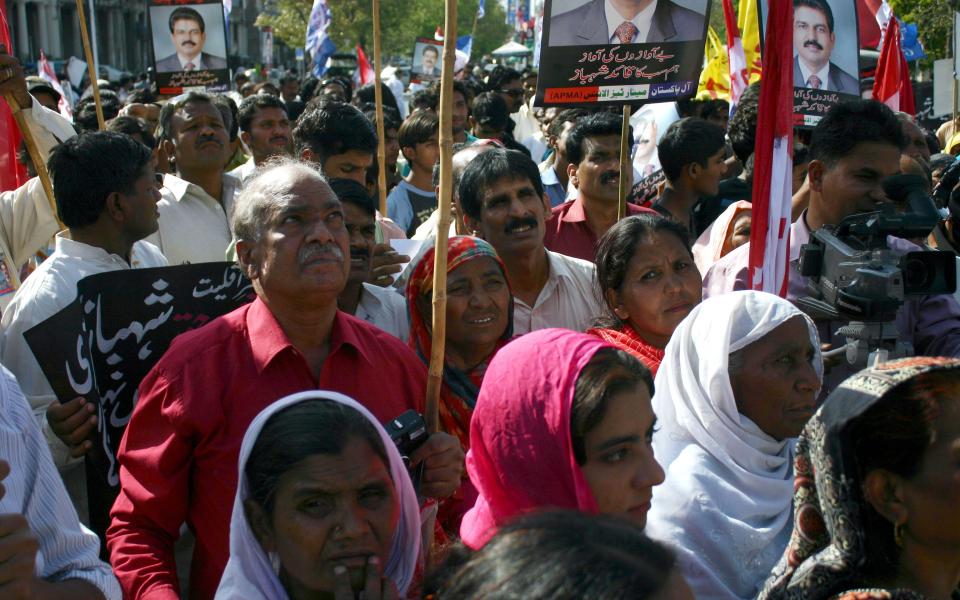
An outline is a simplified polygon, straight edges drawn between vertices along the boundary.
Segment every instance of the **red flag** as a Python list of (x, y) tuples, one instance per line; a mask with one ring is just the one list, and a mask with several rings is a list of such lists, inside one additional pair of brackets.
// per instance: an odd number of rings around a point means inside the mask
[[(16, 154), (21, 141), (20, 132), (12, 113), (6, 101), (0, 100), (0, 191), (12, 190), (17, 188), (28, 180), (28, 175), (25, 168), (16, 160)], [(0, 42), (6, 49), (7, 53), (12, 53), (12, 46), (6, 14), (6, 3), (0, 3)]]
[(443, 41), (444, 39), (444, 35), (442, 27), (438, 25), (435, 30), (434, 39), (437, 41)]
[(40, 56), (38, 63), (38, 72), (39, 76), (49, 83), (60, 96), (58, 107), (61, 115), (68, 120), (73, 121), (72, 109), (69, 100), (44, 52), (41, 49)]
[(891, 18), (884, 33), (883, 43), (878, 60), (873, 89), (873, 98), (887, 105), (891, 110), (907, 112), (911, 114), (915, 113), (912, 88), (909, 76), (909, 69), (902, 51), (899, 24), (896, 18)]
[(356, 46), (357, 60), (357, 67), (354, 75), (354, 79), (357, 87), (374, 82), (375, 78), (375, 74), (360, 45)]
[(765, 38), (768, 42), (763, 52), (763, 66), (754, 159), (755, 164), (752, 197), (752, 220), (749, 259), (750, 288), (786, 296), (789, 255), (789, 231), (791, 212), (792, 172), (793, 48), (793, 5), (788, 2), (769, 2), (770, 11)]
[(749, 74), (740, 32), (737, 23), (737, 19), (732, 6), (732, 0), (723, 0), (723, 8), (727, 34), (727, 44), (728, 60), (731, 84), (730, 89), (730, 114), (732, 115), (741, 95), (749, 84)]

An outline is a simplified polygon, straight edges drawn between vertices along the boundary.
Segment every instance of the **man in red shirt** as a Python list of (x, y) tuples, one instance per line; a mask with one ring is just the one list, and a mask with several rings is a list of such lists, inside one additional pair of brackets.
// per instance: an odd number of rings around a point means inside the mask
[[(567, 134), (565, 148), (569, 164), (566, 172), (578, 191), (577, 198), (554, 207), (546, 225), (545, 246), (551, 251), (593, 262), (596, 243), (617, 220), (619, 200), (621, 116), (603, 112), (590, 115), (579, 120)], [(653, 211), (627, 203), (627, 215)], [(629, 181), (626, 189), (632, 188), (632, 165), (628, 170)]]
[[(358, 400), (384, 422), (409, 409), (423, 410), (426, 372), (420, 360), (402, 342), (374, 327), (337, 310), (337, 296), (344, 287), (349, 269), (348, 239), (341, 204), (321, 176), (304, 164), (288, 161), (271, 167), (253, 179), (238, 200), (233, 217), (239, 263), (253, 283), (258, 298), (252, 303), (176, 339), (139, 388), (139, 399), (119, 451), (121, 489), (107, 534), (112, 564), (127, 598), (179, 598), (173, 548), (182, 523), (187, 523), (196, 537), (190, 580), (190, 598), (212, 599), (229, 556), (229, 524), (238, 475), (237, 464), (242, 437), (253, 418), (273, 401), (298, 391), (321, 388), (341, 392)], [(425, 462), (421, 491), (425, 496), (446, 497), (458, 487), (463, 470), (463, 453), (454, 437), (437, 433), (411, 457), (414, 463)]]

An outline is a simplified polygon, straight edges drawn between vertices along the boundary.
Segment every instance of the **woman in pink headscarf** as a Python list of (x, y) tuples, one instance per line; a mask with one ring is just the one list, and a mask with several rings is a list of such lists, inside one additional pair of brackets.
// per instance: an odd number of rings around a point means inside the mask
[(651, 407), (653, 382), (648, 369), (632, 356), (595, 337), (562, 329), (545, 329), (522, 336), (500, 350), (489, 365), (472, 418), (467, 470), (480, 498), (464, 517), (460, 531), (463, 542), (472, 549), (480, 549), (502, 525), (521, 515), (550, 507), (623, 516), (644, 527), (653, 487), (663, 481), (665, 475), (653, 455), (651, 443), (656, 419)]
[(695, 262), (701, 274), (705, 275), (712, 265), (734, 249), (749, 242), (751, 228), (751, 202), (740, 200), (730, 205), (700, 236), (694, 244), (692, 250)]

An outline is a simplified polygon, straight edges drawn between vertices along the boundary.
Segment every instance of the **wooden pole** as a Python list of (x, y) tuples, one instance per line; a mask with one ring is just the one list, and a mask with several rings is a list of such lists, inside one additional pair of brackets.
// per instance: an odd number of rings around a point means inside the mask
[(76, 0), (77, 10), (81, 33), (81, 36), (88, 68), (88, 74), (90, 78), (95, 105), (99, 131), (105, 130), (105, 122), (100, 97), (99, 88), (97, 82), (98, 77), (96, 72), (85, 15), (83, 4), (83, 0)]
[(429, 431), (435, 433), (438, 429), (439, 399), (444, 366), (446, 325), (445, 321), (448, 243), (448, 234), (450, 222), (450, 209), (452, 198), (452, 158), (453, 134), (452, 130), (453, 70), (455, 62), (456, 24), (456, 0), (446, 0), (443, 53), (439, 107), (440, 130), (439, 134), (440, 156), (440, 172), (438, 202), (439, 217), (435, 234), (436, 239), (432, 307), (432, 343), (427, 385), (425, 420)]
[(626, 215), (626, 201), (629, 190), (628, 183), (631, 179), (631, 173), (630, 169), (632, 169), (629, 152), (629, 139), (631, 108), (630, 105), (624, 104), (623, 108), (620, 153), (620, 170), (619, 189), (618, 220), (623, 219)]
[(383, 108), (383, 102), (381, 86), (381, 42), (380, 19), (380, 0), (373, 0), (372, 16), (373, 20), (373, 29), (375, 84), (376, 126), (378, 141), (378, 148), (377, 152), (378, 168), (379, 211), (382, 216), (386, 217), (388, 211), (387, 206), (387, 190), (385, 146), (385, 130)]
[(12, 93), (8, 93), (3, 96), (9, 105), (22, 135), (25, 144), (54, 216), (61, 231), (65, 227), (59, 218), (54, 198), (52, 185), (46, 165), (45, 157), (40, 152), (31, 132), (21, 111), (21, 107)]

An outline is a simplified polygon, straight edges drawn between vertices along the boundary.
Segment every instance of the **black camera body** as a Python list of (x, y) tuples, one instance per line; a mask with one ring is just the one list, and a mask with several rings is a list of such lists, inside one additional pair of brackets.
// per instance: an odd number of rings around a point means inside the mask
[(810, 296), (798, 300), (797, 304), (814, 318), (845, 319), (862, 322), (893, 322), (898, 310), (909, 296), (953, 293), (956, 289), (956, 266), (954, 253), (938, 251), (897, 252), (887, 245), (887, 236), (906, 238), (926, 237), (939, 221), (940, 216), (932, 200), (925, 192), (926, 181), (917, 175), (896, 175), (885, 180), (884, 189), (887, 196), (900, 203), (909, 205), (909, 212), (899, 212), (892, 203), (882, 203), (875, 212), (852, 215), (844, 219), (837, 225), (826, 225), (811, 234), (811, 241), (801, 247), (800, 274), (809, 278)]
[(423, 462), (414, 469), (410, 470), (410, 456), (420, 447), (424, 444), (429, 437), (425, 421), (422, 415), (413, 410), (408, 410), (397, 417), (388, 422), (384, 426), (391, 439), (397, 448), (410, 474), (415, 489), (419, 495), (419, 492), (423, 468)]

